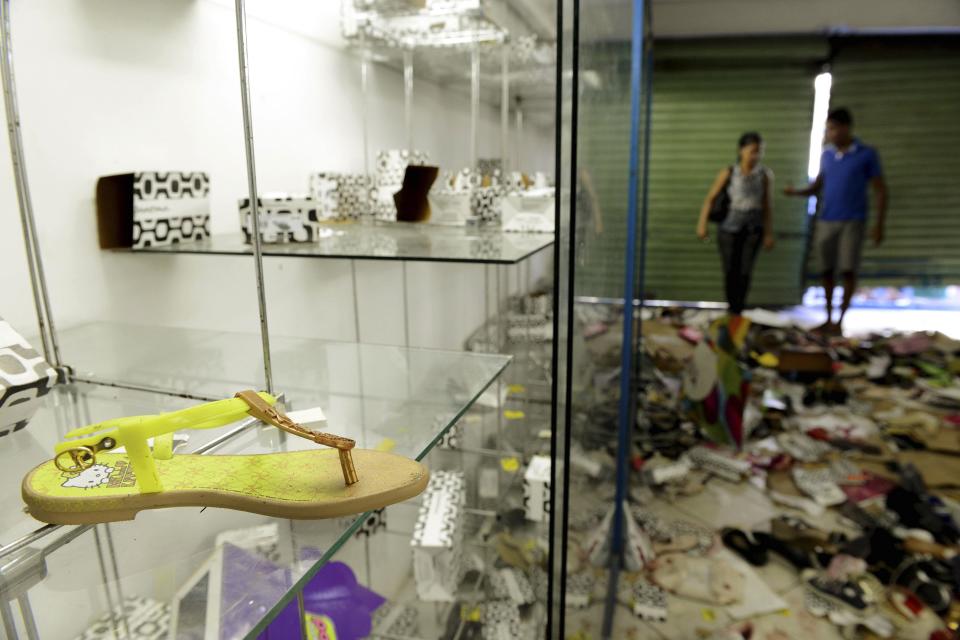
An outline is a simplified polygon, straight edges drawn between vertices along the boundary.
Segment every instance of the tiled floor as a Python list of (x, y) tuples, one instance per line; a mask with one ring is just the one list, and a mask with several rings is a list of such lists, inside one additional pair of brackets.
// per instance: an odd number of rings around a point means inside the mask
[[(683, 520), (711, 528), (727, 526), (749, 529), (768, 529), (769, 520), (785, 510), (774, 505), (764, 493), (745, 482), (736, 484), (713, 477), (701, 493), (669, 502), (657, 499), (642, 508), (664, 520)], [(625, 603), (618, 604), (612, 638), (638, 639), (697, 640), (736, 622), (725, 608), (668, 594), (668, 620), (663, 623), (644, 622), (635, 617)], [(803, 608), (803, 590), (798, 572), (790, 565), (774, 555), (766, 566), (753, 569), (772, 590), (786, 601), (788, 609), (752, 618), (756, 628), (755, 639), (763, 640), (767, 634), (778, 631), (795, 640), (830, 640), (843, 638), (838, 629), (829, 622), (813, 617)], [(603, 579), (598, 579), (594, 595), (594, 604), (586, 609), (567, 609), (567, 638), (594, 639), (600, 639), (606, 584)], [(841, 528), (838, 518), (831, 512), (826, 512), (818, 519), (793, 511), (813, 524), (833, 530)], [(636, 577), (625, 573), (622, 579), (625, 583)]]

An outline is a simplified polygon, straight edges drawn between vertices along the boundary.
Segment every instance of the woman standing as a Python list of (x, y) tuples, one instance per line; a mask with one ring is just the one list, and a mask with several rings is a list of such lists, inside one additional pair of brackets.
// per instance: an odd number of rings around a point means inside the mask
[(773, 173), (760, 163), (763, 152), (763, 142), (759, 133), (747, 132), (739, 138), (737, 164), (719, 171), (702, 206), (696, 233), (703, 241), (709, 237), (707, 227), (709, 214), (718, 196), (726, 189), (730, 204), (726, 218), (719, 224), (718, 241), (724, 274), (725, 291), (730, 314), (738, 316), (743, 312), (750, 285), (752, 271), (760, 245), (769, 251), (774, 245), (771, 198), (773, 182)]

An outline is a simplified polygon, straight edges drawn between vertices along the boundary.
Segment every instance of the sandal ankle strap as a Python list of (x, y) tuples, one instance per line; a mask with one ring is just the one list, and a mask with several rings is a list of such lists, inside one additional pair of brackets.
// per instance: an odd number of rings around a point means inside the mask
[[(66, 434), (67, 440), (56, 444), (54, 462), (58, 469), (67, 473), (76, 473), (95, 465), (98, 452), (124, 447), (136, 478), (137, 485), (142, 493), (155, 493), (163, 490), (156, 470), (155, 459), (166, 459), (170, 457), (162, 443), (155, 455), (148, 445), (148, 438), (158, 438), (182, 429), (206, 429), (220, 427), (240, 420), (249, 415), (249, 405), (243, 400), (234, 398), (212, 402), (164, 414), (136, 416), (113, 419), (79, 428)], [(276, 404), (276, 398), (266, 393), (253, 394), (266, 406)]]

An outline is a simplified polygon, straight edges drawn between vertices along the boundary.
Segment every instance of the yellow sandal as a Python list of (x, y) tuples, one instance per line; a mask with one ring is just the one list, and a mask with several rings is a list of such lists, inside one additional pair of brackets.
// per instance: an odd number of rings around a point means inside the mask
[[(166, 414), (119, 418), (77, 429), (67, 434), (68, 440), (55, 445), (55, 457), (30, 471), (22, 482), (22, 496), (30, 514), (40, 521), (58, 524), (89, 524), (133, 519), (140, 510), (174, 507), (220, 507), (291, 519), (320, 519), (360, 513), (412, 498), (425, 490), (429, 475), (423, 464), (394, 454), (354, 448), (353, 440), (305, 429), (274, 406), (277, 400), (268, 394), (243, 391), (233, 399), (217, 401)], [(179, 429), (208, 429), (226, 425), (250, 416), (331, 449), (248, 455), (173, 455), (172, 434)], [(152, 452), (147, 438), (155, 439)], [(110, 451), (124, 447), (125, 453)]]

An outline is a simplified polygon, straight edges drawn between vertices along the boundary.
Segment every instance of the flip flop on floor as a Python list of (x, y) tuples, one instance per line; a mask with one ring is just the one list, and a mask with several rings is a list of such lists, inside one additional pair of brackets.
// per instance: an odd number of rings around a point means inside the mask
[[(291, 519), (321, 519), (361, 513), (414, 497), (425, 489), (429, 474), (421, 463), (389, 453), (355, 449), (353, 440), (305, 429), (274, 406), (277, 400), (268, 394), (243, 391), (233, 399), (217, 401), (166, 414), (121, 418), (83, 427), (67, 434), (71, 439), (56, 445), (54, 458), (29, 471), (22, 484), (22, 496), (30, 514), (38, 520), (58, 524), (89, 524), (133, 519), (142, 510), (175, 507), (220, 507)], [(298, 451), (253, 455), (174, 455), (165, 442), (179, 429), (209, 429), (233, 423), (250, 416), (331, 449)], [(146, 442), (149, 437), (157, 438), (152, 451)], [(124, 446), (126, 453), (114, 452)]]
[(725, 528), (722, 532), (721, 538), (725, 546), (735, 552), (753, 566), (763, 566), (767, 564), (768, 560), (768, 555), (767, 548), (754, 539), (751, 535), (741, 530), (733, 528)]

